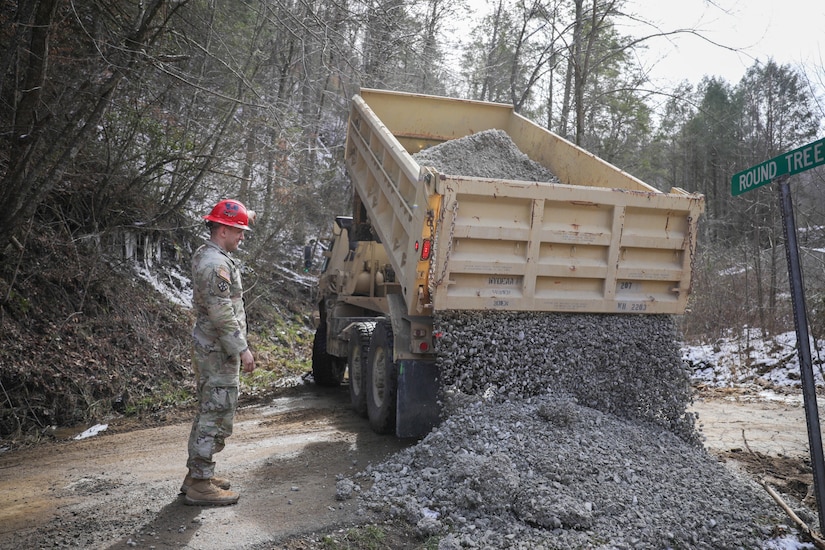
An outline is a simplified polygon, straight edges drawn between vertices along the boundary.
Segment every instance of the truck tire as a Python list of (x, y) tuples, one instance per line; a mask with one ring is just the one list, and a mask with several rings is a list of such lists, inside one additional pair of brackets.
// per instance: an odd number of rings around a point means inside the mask
[(352, 409), (360, 416), (367, 418), (367, 382), (366, 371), (371, 337), (376, 323), (367, 322), (357, 324), (351, 334), (348, 347), (349, 386)]
[(397, 382), (398, 376), (397, 367), (393, 359), (393, 336), (390, 322), (382, 321), (376, 324), (371, 337), (366, 371), (367, 377), (367, 409), (369, 421), (374, 433), (385, 434), (394, 432), (395, 428), (397, 397)]
[(320, 386), (331, 387), (337, 387), (342, 383), (346, 366), (346, 361), (331, 355), (326, 352), (326, 324), (322, 322), (317, 329), (314, 337), (312, 353), (312, 372), (315, 383)]

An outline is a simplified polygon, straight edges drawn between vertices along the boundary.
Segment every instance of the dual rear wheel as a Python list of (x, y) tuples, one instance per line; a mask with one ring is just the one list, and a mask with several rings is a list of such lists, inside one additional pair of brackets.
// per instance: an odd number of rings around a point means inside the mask
[(358, 414), (368, 418), (373, 431), (382, 434), (395, 432), (396, 418), (398, 372), (393, 357), (393, 336), (391, 324), (387, 319), (373, 322), (358, 323), (350, 336), (347, 360), (329, 355), (326, 350), (326, 325), (322, 322), (316, 332), (313, 347), (312, 365), (315, 382), (321, 386), (338, 386), (342, 382), (347, 363), (349, 367), (349, 389), (352, 408)]
[(367, 322), (357, 324), (350, 335), (348, 350), (349, 382), (349, 389), (352, 408), (358, 415), (366, 418), (368, 414), (367, 409), (367, 376), (366, 372), (368, 361), (368, 354), (370, 347), (370, 339), (375, 327), (375, 322)]
[(377, 323), (371, 337), (366, 370), (367, 382), (367, 389), (366, 396), (368, 417), (373, 431), (383, 434), (395, 432), (397, 397), (398, 370), (393, 358), (393, 335), (390, 321), (383, 320)]

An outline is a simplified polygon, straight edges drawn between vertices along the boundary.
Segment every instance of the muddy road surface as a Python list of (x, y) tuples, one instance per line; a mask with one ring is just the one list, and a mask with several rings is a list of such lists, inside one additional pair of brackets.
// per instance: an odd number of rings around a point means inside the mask
[[(336, 501), (337, 476), (349, 476), (416, 442), (373, 434), (365, 420), (351, 413), (346, 387), (332, 390), (306, 384), (284, 389), (263, 404), (241, 407), (236, 417), (235, 431), (224, 451), (217, 456), (218, 474), (229, 478), (242, 497), (237, 505), (217, 508), (185, 506), (178, 490), (185, 473), (186, 447), (190, 423), (186, 417), (159, 427), (141, 428), (114, 420), (102, 434), (83, 440), (66, 439), (0, 454), (0, 548), (181, 548), (204, 549), (255, 548), (304, 548), (321, 533), (369, 521), (358, 508), (358, 498)], [(778, 459), (772, 474), (804, 485), (806, 473), (795, 469), (807, 456), (808, 443), (804, 411), (799, 399), (772, 400), (746, 392), (717, 392), (700, 393), (695, 403), (708, 449), (728, 462), (745, 455), (758, 458), (757, 465)], [(783, 463), (798, 465), (783, 472)]]
[(71, 439), (0, 455), (0, 548), (76, 547), (81, 548), (243, 548), (325, 528), (359, 522), (355, 499), (340, 502), (335, 499), (336, 475), (349, 475), (414, 442), (373, 434), (365, 420), (350, 412), (347, 388), (332, 390), (310, 384), (290, 388), (264, 405), (241, 407), (236, 416), (234, 432), (225, 449), (216, 456), (218, 474), (229, 478), (242, 497), (237, 505), (224, 507), (193, 507), (185, 505), (178, 491), (186, 471), (186, 444), (192, 420), (164, 426), (118, 433), (117, 420), (98, 436), (78, 441)]

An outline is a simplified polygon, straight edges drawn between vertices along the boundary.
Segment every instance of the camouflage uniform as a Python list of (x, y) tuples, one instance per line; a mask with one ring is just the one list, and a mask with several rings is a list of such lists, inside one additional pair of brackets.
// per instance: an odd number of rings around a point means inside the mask
[(200, 405), (189, 436), (187, 468), (194, 479), (211, 479), (214, 475), (213, 454), (222, 451), (226, 438), (231, 435), (239, 388), (240, 354), (247, 349), (247, 331), (240, 271), (234, 260), (214, 242), (208, 241), (196, 251), (192, 261), (193, 279), (193, 300), (196, 319), (193, 331), (193, 366), (197, 379), (197, 388)]

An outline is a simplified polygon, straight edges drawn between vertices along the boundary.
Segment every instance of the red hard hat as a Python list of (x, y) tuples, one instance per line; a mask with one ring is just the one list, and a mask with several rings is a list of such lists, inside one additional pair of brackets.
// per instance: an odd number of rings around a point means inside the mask
[(246, 207), (238, 201), (234, 200), (223, 200), (215, 205), (210, 214), (203, 217), (205, 220), (218, 223), (226, 226), (248, 230), (250, 229), (250, 214)]

